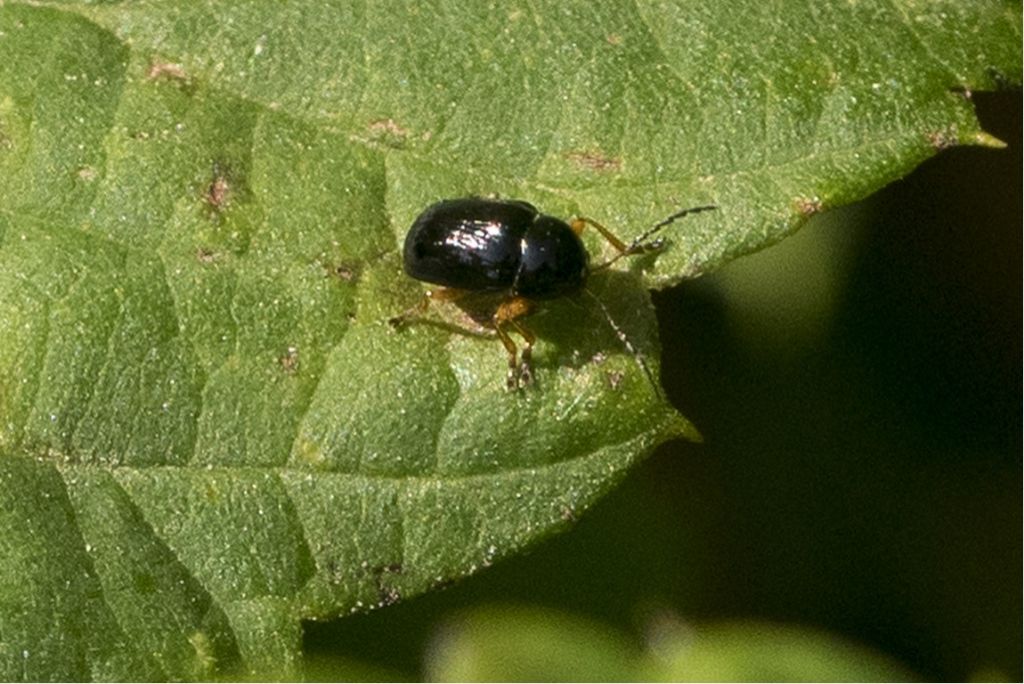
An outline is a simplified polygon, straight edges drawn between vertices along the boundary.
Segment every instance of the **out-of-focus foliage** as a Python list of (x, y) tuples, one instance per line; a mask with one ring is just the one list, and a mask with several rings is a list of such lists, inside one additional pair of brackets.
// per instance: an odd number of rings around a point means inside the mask
[(426, 677), (430, 681), (881, 681), (907, 681), (915, 678), (908, 670), (884, 656), (838, 638), (811, 630), (756, 623), (685, 626), (663, 616), (651, 629), (647, 645), (598, 623), (548, 610), (503, 606), (484, 606), (450, 619), (439, 628), (428, 655)]

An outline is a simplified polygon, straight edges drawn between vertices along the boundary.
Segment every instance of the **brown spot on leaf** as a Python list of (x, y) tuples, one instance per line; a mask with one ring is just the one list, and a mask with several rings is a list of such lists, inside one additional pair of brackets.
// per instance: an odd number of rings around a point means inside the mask
[(398, 574), (402, 574), (403, 568), (402, 563), (393, 563), (385, 565), (367, 568), (373, 576), (377, 587), (378, 597), (379, 602), (377, 607), (384, 607), (392, 605), (401, 599), (401, 595), (397, 588), (388, 585), (385, 580), (387, 575)]
[(151, 63), (146, 72), (146, 78), (150, 80), (165, 79), (183, 82), (187, 82), (188, 78), (187, 74), (181, 64), (161, 61), (155, 61)]
[(196, 258), (200, 263), (209, 264), (215, 262), (219, 256), (215, 252), (205, 247), (199, 247), (196, 251)]
[(619, 370), (607, 372), (606, 376), (611, 390), (616, 390), (620, 387), (625, 375), (623, 371)]
[(622, 44), (623, 40), (622, 36), (618, 34), (613, 33), (606, 36), (606, 41), (610, 44), (614, 46), (618, 46)]
[(959, 138), (955, 129), (951, 127), (945, 129), (928, 133), (926, 137), (930, 145), (937, 150), (942, 150), (959, 145)]
[(299, 352), (297, 347), (289, 346), (286, 351), (278, 360), (284, 372), (290, 375), (294, 375), (299, 370)]
[(81, 181), (90, 182), (94, 180), (98, 177), (98, 172), (94, 167), (88, 166), (83, 166), (76, 171), (76, 175)]
[(388, 118), (373, 121), (367, 127), (365, 135), (356, 135), (351, 138), (358, 142), (382, 145), (398, 149), (403, 148), (410, 134), (409, 130), (401, 126), (392, 119)]
[(328, 277), (336, 278), (345, 282), (351, 282), (357, 279), (358, 275), (357, 270), (353, 267), (343, 263), (330, 264), (326, 262), (323, 266)]
[(565, 155), (568, 160), (583, 168), (593, 171), (604, 172), (621, 170), (622, 164), (621, 159), (609, 157), (593, 151), (575, 151), (570, 152)]
[(378, 607), (385, 607), (393, 605), (397, 603), (401, 600), (401, 594), (396, 588), (392, 587), (382, 586), (378, 593), (378, 598), (379, 600)]
[(376, 121), (370, 124), (369, 129), (369, 133), (378, 135), (387, 134), (405, 138), (408, 134), (408, 131), (397, 124), (394, 120), (390, 119)]
[(226, 176), (218, 170), (215, 170), (214, 176), (209, 185), (206, 192), (205, 199), (206, 203), (214, 210), (219, 212), (225, 207), (228, 201), (231, 188), (228, 180)]
[(815, 196), (810, 198), (804, 197), (798, 198), (794, 203), (797, 210), (800, 214), (806, 217), (809, 217), (821, 212), (823, 208), (823, 204), (819, 197)]

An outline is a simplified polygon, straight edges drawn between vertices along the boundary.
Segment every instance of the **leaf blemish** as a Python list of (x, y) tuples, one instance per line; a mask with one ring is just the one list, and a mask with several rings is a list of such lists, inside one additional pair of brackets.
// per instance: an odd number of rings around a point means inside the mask
[(205, 247), (197, 248), (195, 257), (198, 262), (205, 264), (210, 264), (215, 262), (218, 258), (218, 254), (211, 250)]
[(299, 352), (297, 347), (289, 346), (284, 354), (278, 358), (278, 361), (285, 373), (289, 375), (295, 375), (299, 368)]
[(399, 591), (392, 587), (384, 587), (382, 586), (379, 593), (379, 600), (378, 607), (385, 607), (393, 605), (401, 600), (401, 595)]
[(354, 135), (351, 139), (358, 142), (383, 145), (398, 149), (403, 148), (409, 136), (409, 130), (401, 126), (392, 119), (388, 118), (373, 121), (368, 124), (365, 136)]
[(400, 574), (404, 571), (401, 563), (394, 563), (378, 566), (368, 567), (368, 563), (364, 561), (362, 567), (370, 572), (374, 579), (377, 589), (379, 602), (376, 607), (386, 607), (398, 602), (401, 598), (400, 592), (394, 587), (388, 585), (385, 581), (385, 576), (392, 574)]
[(796, 199), (794, 203), (797, 211), (805, 217), (809, 217), (821, 212), (823, 209), (823, 203), (819, 197), (814, 196), (809, 198), (803, 197)]
[(357, 270), (353, 267), (342, 263), (336, 264), (325, 263), (324, 268), (327, 276), (335, 278), (345, 282), (351, 282), (357, 279), (358, 275)]
[(621, 169), (622, 165), (621, 159), (606, 156), (597, 152), (589, 151), (575, 151), (565, 154), (566, 158), (580, 167), (593, 171), (605, 172), (606, 171), (617, 171)]
[(230, 185), (226, 176), (219, 171), (215, 171), (214, 177), (208, 187), (204, 198), (207, 204), (215, 211), (219, 212), (225, 207), (229, 199)]
[(937, 150), (943, 150), (959, 145), (959, 138), (955, 130), (952, 127), (945, 129), (929, 133), (926, 137), (930, 145)]
[(88, 166), (83, 166), (76, 172), (76, 176), (81, 180), (86, 182), (90, 182), (94, 180), (98, 177), (98, 172), (94, 167)]
[(181, 64), (159, 61), (155, 61), (151, 62), (146, 72), (147, 80), (166, 79), (183, 82), (188, 82), (188, 77), (186, 72)]

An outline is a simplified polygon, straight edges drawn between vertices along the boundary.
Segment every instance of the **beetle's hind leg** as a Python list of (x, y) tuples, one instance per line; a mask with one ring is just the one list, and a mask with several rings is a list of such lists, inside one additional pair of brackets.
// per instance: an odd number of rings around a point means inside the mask
[(509, 335), (502, 327), (500, 322), (494, 321), (494, 327), (508, 354), (507, 389), (513, 390), (518, 388), (520, 375), (517, 363), (517, 349), (515, 344)]
[(517, 331), (524, 340), (524, 346), (520, 353), (519, 378), (522, 384), (525, 385), (532, 383), (533, 379), (532, 372), (532, 348), (536, 340), (535, 335), (516, 320), (510, 320), (509, 322)]
[[(512, 297), (499, 304), (492, 317), (492, 324), (508, 354), (507, 388), (513, 390), (532, 382), (532, 348), (537, 338), (516, 319), (528, 315), (533, 309), (533, 303), (523, 297)], [(514, 328), (524, 340), (524, 346), (517, 360), (517, 347), (505, 328), (506, 324)]]
[(414, 322), (425, 314), (432, 301), (443, 302), (453, 302), (466, 295), (466, 291), (454, 288), (439, 288), (426, 291), (418, 303), (403, 313), (389, 319), (388, 323), (397, 329)]

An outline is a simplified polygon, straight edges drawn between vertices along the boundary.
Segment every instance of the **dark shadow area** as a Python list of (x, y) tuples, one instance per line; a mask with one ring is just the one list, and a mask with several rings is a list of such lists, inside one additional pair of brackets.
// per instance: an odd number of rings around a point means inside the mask
[[(687, 448), (654, 461), (659, 486), (680, 488), (677, 516), (688, 525), (701, 518), (710, 528), (698, 592), (687, 586), (676, 599), (694, 616), (751, 615), (818, 625), (861, 640), (899, 658), (929, 678), (964, 679), (982, 667), (995, 667), (1012, 679), (1021, 678), (1021, 101), (1019, 93), (975, 96), (984, 128), (1009, 143), (1006, 151), (961, 147), (946, 151), (866, 201), (865, 235), (825, 343), (778, 356), (731, 336), (721, 298), (712, 283), (695, 282), (657, 296), (663, 339), (677, 351), (666, 356), (665, 383), (675, 403), (702, 428), (708, 443), (698, 459)], [(715, 512), (693, 499), (695, 487), (713, 497)]]

